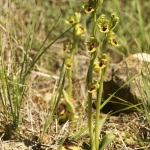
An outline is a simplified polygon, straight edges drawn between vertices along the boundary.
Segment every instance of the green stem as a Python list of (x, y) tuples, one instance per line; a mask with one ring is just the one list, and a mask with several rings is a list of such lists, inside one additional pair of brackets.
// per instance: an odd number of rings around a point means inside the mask
[(107, 40), (107, 36), (105, 36), (105, 37), (102, 44), (102, 55), (106, 49)]
[(96, 22), (97, 18), (96, 12), (95, 11), (93, 15), (94, 21), (93, 34), (94, 38), (96, 38), (96, 34), (97, 26)]
[[(70, 102), (72, 99), (72, 69), (71, 67), (68, 71), (68, 85), (69, 83), (68, 88), (68, 95)], [(75, 29), (73, 29), (73, 41), (74, 39), (73, 45), (70, 52), (70, 59), (72, 59), (73, 67), (74, 65), (74, 57), (76, 45), (77, 41), (76, 43)]]
[[(90, 140), (90, 145), (92, 150), (94, 142), (93, 136), (94, 138), (93, 133), (93, 126), (92, 121), (93, 123), (92, 119), (93, 121), (92, 116), (92, 93), (88, 93), (88, 124), (89, 128)], [(88, 85), (92, 82), (92, 78), (93, 66), (93, 62), (91, 59), (89, 68), (88, 73), (88, 84), (87, 82), (88, 86), (90, 86)]]
[(69, 69), (68, 72), (68, 80), (69, 84), (68, 89), (68, 95), (70, 102), (72, 99), (72, 69)]
[[(92, 93), (88, 93), (88, 124), (89, 128), (90, 140), (90, 146), (91, 150), (95, 150), (94, 134), (93, 130), (93, 126), (92, 122), (93, 124), (92, 111)], [(95, 58), (95, 53), (97, 52), (95, 52), (91, 54), (90, 59), (90, 64), (87, 77), (88, 81), (87, 82), (89, 83), (87, 83), (89, 87), (90, 82), (91, 84), (92, 82), (93, 75), (92, 77), (93, 69), (93, 65)], [(96, 13), (95, 11), (93, 15), (94, 23), (93, 32), (93, 36), (96, 37), (96, 31), (97, 27), (96, 22)]]
[(76, 75), (77, 73), (78, 75), (78, 37), (75, 37), (75, 47), (74, 45), (75, 50), (75, 54), (76, 54), (74, 59), (74, 63), (75, 65), (74, 64), (75, 68), (74, 66), (75, 71), (74, 69)]
[(93, 126), (92, 121), (93, 123), (92, 119), (93, 121), (92, 116), (92, 93), (88, 93), (88, 123), (89, 129), (90, 139), (90, 143), (91, 149), (94, 147), (93, 143), (94, 145), (94, 140), (93, 137), (94, 139), (93, 132)]
[(96, 109), (96, 114), (95, 129), (95, 142), (96, 150), (99, 150), (99, 135), (100, 133), (99, 128), (100, 114), (100, 109), (102, 94), (103, 89), (103, 85), (104, 75), (102, 71), (100, 82), (99, 85), (100, 83), (99, 88), (97, 92), (97, 96)]

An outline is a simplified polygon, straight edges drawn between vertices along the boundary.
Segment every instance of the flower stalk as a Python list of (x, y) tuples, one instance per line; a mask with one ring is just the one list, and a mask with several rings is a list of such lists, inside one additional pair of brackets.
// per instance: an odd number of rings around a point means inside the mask
[[(87, 75), (88, 95), (88, 121), (90, 140), (90, 149), (93, 150), (99, 150), (101, 146), (102, 147), (106, 147), (114, 138), (114, 135), (112, 139), (111, 137), (105, 144), (104, 140), (99, 140), (101, 129), (106, 119), (101, 119), (100, 114), (100, 108), (102, 100), (103, 86), (104, 80), (106, 73), (108, 65), (108, 59), (106, 53), (105, 55), (106, 47), (107, 43), (110, 43), (115, 46), (119, 46), (115, 38), (115, 35), (113, 31), (116, 26), (118, 22), (118, 18), (114, 14), (112, 15), (110, 20), (109, 21), (103, 13), (98, 19), (97, 17), (97, 13), (100, 7), (102, 6), (103, 0), (89, 0), (88, 4), (83, 6), (84, 9), (87, 14), (92, 13), (93, 13), (93, 31), (92, 36), (89, 42), (85, 42), (88, 51), (90, 55), (90, 62)], [(96, 112), (95, 116), (93, 116), (92, 109), (92, 104), (93, 92), (97, 92), (96, 105)], [(104, 33), (104, 39), (102, 43), (98, 42), (99, 38), (98, 31), (97, 33), (98, 28), (101, 33)], [(97, 74), (98, 81), (94, 79), (93, 73)], [(95, 117), (95, 124), (93, 124), (94, 118), (92, 117)], [(109, 135), (106, 135), (107, 139), (109, 139)]]
[(59, 122), (60, 124), (64, 123), (68, 120), (72, 120), (74, 119), (75, 109), (73, 103), (72, 93), (73, 85), (72, 81), (73, 77), (73, 71), (77, 69), (77, 66), (75, 64), (75, 59), (74, 61), (76, 54), (77, 56), (78, 50), (78, 41), (80, 37), (84, 35), (85, 29), (81, 26), (80, 22), (81, 14), (76, 12), (74, 15), (70, 16), (68, 20), (64, 21), (68, 24), (71, 25), (73, 30), (72, 31), (72, 38), (68, 41), (70, 42), (64, 43), (63, 47), (63, 51), (66, 52), (65, 61), (66, 72), (67, 74), (68, 87), (65, 91), (65, 89), (63, 89), (63, 95), (65, 99), (65, 102), (64, 102), (66, 106), (66, 110), (62, 111), (65, 113), (63, 114), (58, 114), (60, 115), (59, 120), (63, 122)]

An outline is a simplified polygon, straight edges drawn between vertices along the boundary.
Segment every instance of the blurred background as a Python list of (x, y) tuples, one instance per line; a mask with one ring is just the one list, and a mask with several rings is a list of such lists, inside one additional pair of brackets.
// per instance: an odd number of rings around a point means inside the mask
[[(87, 29), (87, 36), (90, 35), (91, 25), (92, 19), (91, 15), (85, 13), (82, 8), (82, 5), (86, 4), (89, 1), (85, 0), (80, 1), (78, 0), (18, 0), (14, 0), (10, 1), (0, 0), (0, 22), (1, 28), (4, 27), (11, 33), (19, 44), (23, 46), (26, 37), (30, 31), (31, 28), (34, 28), (34, 32), (32, 35), (32, 40), (34, 41), (32, 44), (32, 55), (34, 55), (39, 47), (46, 37), (48, 33), (56, 22), (58, 20), (57, 24), (47, 41), (47, 45), (51, 41), (56, 38), (66, 30), (70, 27), (64, 22), (75, 12), (80, 12), (82, 15), (82, 22)], [(124, 0), (104, 0), (103, 6), (99, 14), (100, 15), (103, 13), (109, 17), (112, 12), (119, 16), (120, 21), (115, 31), (120, 46), (116, 50), (116, 47), (110, 46), (107, 48), (110, 50), (115, 51), (124, 55), (127, 56), (134, 53), (143, 52), (150, 53), (150, 8), (150, 0), (132, 0), (128, 1)], [(54, 65), (52, 63), (56, 55), (59, 55), (62, 47), (58, 45), (65, 40), (65, 36), (64, 38), (58, 40), (57, 42), (58, 44), (52, 47), (54, 53), (47, 52), (42, 59), (42, 63), (47, 63), (42, 66)], [(84, 38), (80, 44), (82, 50), (85, 50), (84, 43)], [(67, 34), (69, 35), (69, 31)]]

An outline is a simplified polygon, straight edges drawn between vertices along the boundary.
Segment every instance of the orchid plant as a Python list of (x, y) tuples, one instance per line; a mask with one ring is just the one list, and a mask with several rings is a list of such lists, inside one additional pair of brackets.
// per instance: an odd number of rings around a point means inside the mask
[[(98, 17), (98, 12), (101, 7), (103, 3), (103, 0), (89, 0), (88, 3), (83, 6), (85, 13), (89, 14), (93, 14), (93, 30), (92, 35), (89, 41), (85, 42), (88, 51), (90, 55), (90, 62), (87, 75), (88, 96), (88, 123), (90, 139), (90, 144), (89, 149), (94, 150), (101, 150), (108, 146), (114, 139), (115, 137), (113, 133), (110, 133), (105, 136), (101, 141), (99, 139), (102, 127), (106, 121), (106, 117), (101, 119), (100, 114), (100, 109), (102, 97), (104, 79), (106, 74), (109, 61), (108, 57), (106, 53), (106, 47), (107, 43), (110, 43), (115, 46), (119, 46), (118, 42), (117, 42), (115, 33), (113, 31), (118, 23), (119, 19), (115, 14), (111, 14), (110, 20), (103, 14)], [(97, 91), (96, 108), (96, 112), (95, 116), (93, 115), (92, 110), (92, 101), (93, 93)], [(99, 39), (98, 32), (97, 30), (100, 30), (99, 35), (100, 33), (104, 35), (104, 39), (102, 40)], [(95, 76), (92, 75), (96, 72), (97, 75), (95, 80)], [(93, 122), (93, 121), (95, 117), (95, 121), (93, 125)]]
[[(84, 34), (86, 30), (87, 29), (83, 28), (80, 22), (81, 16), (81, 14), (77, 12), (75, 12), (75, 14), (71, 16), (70, 16), (68, 20), (65, 22), (71, 26), (72, 26), (72, 39), (70, 39), (69, 43), (68, 41), (64, 43), (63, 44), (63, 51), (64, 51), (66, 55), (65, 54), (65, 59), (64, 61), (66, 73), (67, 73), (68, 87), (65, 91), (65, 89), (63, 89), (63, 93), (65, 100), (66, 110), (64, 111), (63, 109), (63, 113), (59, 116), (59, 122), (60, 124), (66, 122), (68, 120), (72, 120), (74, 119), (75, 109), (73, 104), (72, 91), (72, 86), (73, 88), (72, 82), (73, 76), (72, 72), (73, 72), (76, 66), (75, 65), (75, 55), (79, 54), (78, 53), (78, 42), (81, 37), (85, 35)], [(77, 60), (76, 61), (77, 63)]]

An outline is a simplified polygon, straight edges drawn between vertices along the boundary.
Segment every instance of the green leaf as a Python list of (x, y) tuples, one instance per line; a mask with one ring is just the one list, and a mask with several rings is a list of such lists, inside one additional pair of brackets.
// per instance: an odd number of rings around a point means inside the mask
[(105, 135), (100, 143), (99, 148), (99, 150), (103, 150), (104, 149), (115, 139), (115, 135), (112, 133), (107, 133), (109, 134)]
[(63, 94), (66, 101), (67, 110), (71, 113), (74, 114), (75, 113), (75, 109), (71, 100), (70, 100), (68, 95), (66, 91), (64, 90), (63, 89)]
[(76, 133), (71, 137), (71, 139), (75, 139), (79, 137), (81, 137), (82, 134), (87, 130), (88, 130), (88, 126), (87, 125), (82, 128)]
[(101, 131), (103, 126), (106, 121), (107, 116), (103, 118), (99, 121), (99, 130), (98, 131), (100, 136)]

